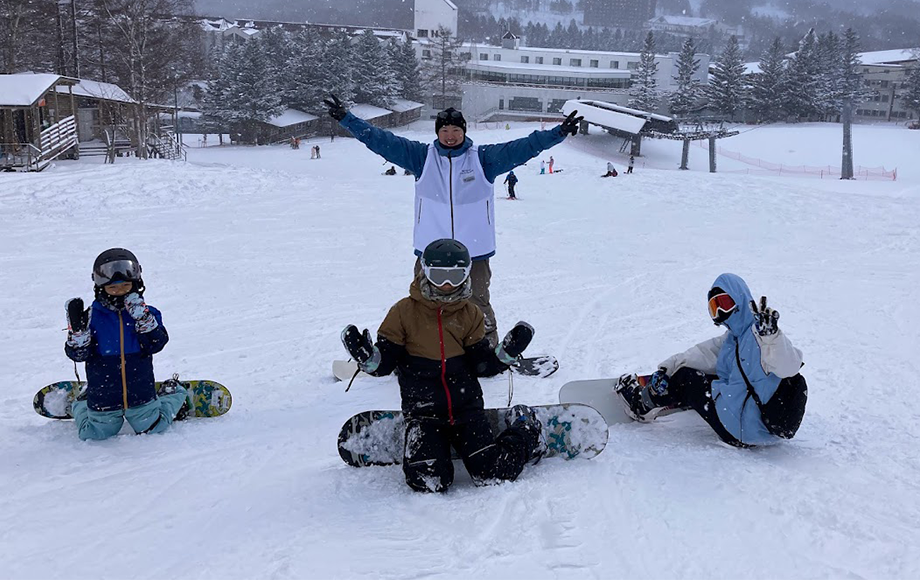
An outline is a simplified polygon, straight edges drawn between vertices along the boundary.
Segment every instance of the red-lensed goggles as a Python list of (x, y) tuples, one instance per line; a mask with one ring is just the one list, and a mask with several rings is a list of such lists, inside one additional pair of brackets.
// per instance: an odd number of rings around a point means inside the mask
[(728, 293), (720, 293), (710, 298), (708, 302), (709, 313), (714, 322), (718, 324), (724, 323), (735, 310), (737, 306), (735, 302)]

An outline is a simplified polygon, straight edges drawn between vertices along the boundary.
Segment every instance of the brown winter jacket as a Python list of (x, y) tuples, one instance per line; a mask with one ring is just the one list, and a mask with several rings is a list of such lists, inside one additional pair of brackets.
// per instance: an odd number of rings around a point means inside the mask
[(507, 369), (507, 365), (500, 362), (484, 336), (484, 316), (479, 308), (467, 300), (451, 303), (442, 303), (429, 300), (422, 295), (417, 279), (410, 286), (410, 296), (399, 301), (392, 307), (378, 330), (377, 346), (381, 353), (381, 363), (372, 375), (383, 376), (397, 370), (404, 414), (444, 419), (451, 423), (462, 422), (468, 414), (483, 409), (482, 392), (477, 377), (495, 375)]

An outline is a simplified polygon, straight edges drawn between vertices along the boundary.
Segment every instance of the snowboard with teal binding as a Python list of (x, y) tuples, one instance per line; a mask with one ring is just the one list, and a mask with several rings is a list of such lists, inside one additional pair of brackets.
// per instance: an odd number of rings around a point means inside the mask
[[(189, 417), (214, 417), (226, 414), (232, 406), (232, 397), (230, 391), (224, 386), (214, 381), (206, 380), (179, 380), (180, 384), (188, 390), (190, 402), (190, 410)], [(76, 397), (86, 386), (86, 382), (80, 381), (60, 381), (46, 386), (39, 390), (33, 398), (33, 409), (40, 415), (47, 418), (64, 420), (73, 418), (71, 411), (72, 404)], [(158, 390), (162, 383), (158, 381), (155, 386)]]

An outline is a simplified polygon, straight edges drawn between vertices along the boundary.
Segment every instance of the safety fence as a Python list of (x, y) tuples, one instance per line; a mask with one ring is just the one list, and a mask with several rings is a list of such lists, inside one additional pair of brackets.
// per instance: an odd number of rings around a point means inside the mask
[[(773, 163), (757, 158), (749, 157), (737, 152), (727, 150), (718, 145), (716, 150), (719, 155), (753, 166), (748, 169), (729, 170), (719, 169), (720, 173), (736, 173), (756, 175), (772, 175), (803, 176), (833, 179), (839, 179), (841, 175), (840, 167), (829, 166), (808, 166), (804, 165), (794, 166)], [(897, 177), (897, 168), (889, 171), (882, 167), (871, 167), (857, 166), (854, 170), (854, 179), (865, 180), (886, 180), (895, 181)], [(697, 141), (699, 147), (708, 149), (708, 143), (701, 141)]]

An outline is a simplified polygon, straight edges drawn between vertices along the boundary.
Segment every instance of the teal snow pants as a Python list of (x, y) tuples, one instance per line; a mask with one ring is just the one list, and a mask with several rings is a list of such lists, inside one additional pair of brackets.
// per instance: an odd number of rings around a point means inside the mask
[(186, 398), (188, 392), (181, 387), (174, 393), (161, 396), (148, 403), (125, 410), (107, 411), (95, 411), (88, 408), (86, 400), (73, 402), (72, 411), (78, 430), (78, 435), (81, 440), (102, 440), (115, 436), (121, 429), (125, 419), (136, 433), (161, 433), (168, 429)]

